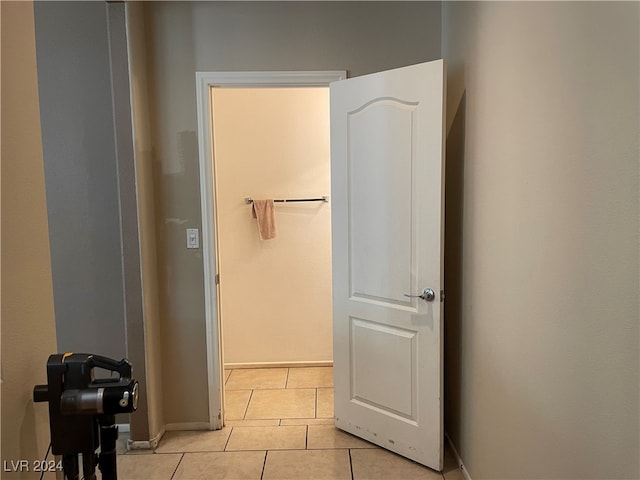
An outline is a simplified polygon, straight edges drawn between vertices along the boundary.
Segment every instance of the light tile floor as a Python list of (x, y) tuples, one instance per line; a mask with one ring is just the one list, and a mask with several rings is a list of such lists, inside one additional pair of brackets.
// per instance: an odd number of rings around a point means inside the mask
[(331, 367), (306, 367), (298, 368), (240, 369), (225, 371), (225, 398), (226, 426), (221, 431), (167, 432), (156, 450), (123, 453), (117, 457), (118, 476), (119, 480), (189, 480), (208, 479), (261, 480), (285, 479), (298, 480), (328, 479), (362, 480), (385, 479), (402, 480), (463, 480), (450, 451), (445, 448), (445, 468), (441, 473), (422, 466), (337, 429), (333, 425), (333, 373)]

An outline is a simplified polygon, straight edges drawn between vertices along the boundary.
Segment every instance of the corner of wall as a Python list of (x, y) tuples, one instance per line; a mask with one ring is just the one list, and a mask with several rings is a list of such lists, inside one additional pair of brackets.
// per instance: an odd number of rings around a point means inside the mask
[(141, 278), (142, 300), (142, 322), (135, 336), (135, 345), (129, 345), (129, 349), (136, 349), (140, 354), (139, 361), (143, 363), (145, 384), (146, 418), (140, 421), (141, 425), (136, 426), (136, 438), (149, 438), (149, 442), (157, 445), (165, 430), (162, 384), (162, 371), (160, 321), (160, 313), (158, 295), (158, 282), (153, 177), (150, 137), (150, 128), (145, 33), (144, 5), (140, 2), (131, 2), (125, 4), (126, 29), (128, 52), (129, 86), (133, 139), (133, 158), (135, 173), (137, 220), (139, 250), (139, 273)]

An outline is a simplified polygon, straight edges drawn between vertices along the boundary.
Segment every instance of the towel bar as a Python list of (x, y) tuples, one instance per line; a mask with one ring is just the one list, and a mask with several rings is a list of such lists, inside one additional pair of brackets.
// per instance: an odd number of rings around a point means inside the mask
[[(309, 198), (287, 199), (276, 199), (273, 201), (279, 203), (302, 202), (315, 202), (320, 201), (325, 202), (329, 202), (329, 196), (323, 196), (319, 198)], [(248, 204), (253, 203), (253, 197), (245, 197), (244, 201)]]

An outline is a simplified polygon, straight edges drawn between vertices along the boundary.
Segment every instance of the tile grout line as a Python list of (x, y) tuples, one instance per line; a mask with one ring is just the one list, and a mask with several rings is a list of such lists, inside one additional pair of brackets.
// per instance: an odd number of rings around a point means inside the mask
[(352, 461), (351, 453), (351, 449), (348, 449), (349, 463), (350, 466), (351, 480), (354, 480), (353, 466)]
[(265, 453), (262, 470), (260, 479), (262, 480), (263, 479), (266, 466), (267, 457), (269, 450), (266, 450)]
[(287, 374), (285, 382), (285, 389), (289, 388), (288, 387), (288, 382), (290, 370), (291, 369), (287, 368)]
[(228, 436), (224, 446), (222, 452), (226, 452), (228, 450), (226, 450), (230, 441), (231, 435), (232, 434), (235, 427), (231, 427), (231, 429)]
[(226, 390), (233, 391), (240, 391), (253, 389), (262, 391), (265, 390), (308, 390), (318, 388), (333, 388), (332, 386), (328, 387), (324, 387), (322, 386), (318, 387), (314, 386), (309, 386), (291, 387), (283, 388), (279, 386), (261, 386), (260, 388), (250, 387), (237, 388), (233, 388), (225, 387)]
[(246, 415), (248, 411), (249, 406), (253, 395), (254, 390), (252, 389), (251, 388), (251, 392), (245, 408), (243, 413), (242, 420), (246, 420)]
[(177, 471), (184, 457), (185, 453), (183, 452), (182, 451), (180, 459), (175, 468), (170, 478), (170, 480), (171, 480), (174, 478)]

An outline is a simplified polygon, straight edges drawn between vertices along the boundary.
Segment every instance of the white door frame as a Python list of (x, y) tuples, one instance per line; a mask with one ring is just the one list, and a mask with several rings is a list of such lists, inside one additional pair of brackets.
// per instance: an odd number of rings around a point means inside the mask
[(215, 276), (217, 271), (215, 250), (216, 238), (214, 216), (214, 188), (211, 94), (211, 87), (257, 88), (262, 87), (301, 87), (328, 86), (331, 82), (346, 79), (346, 71), (276, 71), (272, 72), (196, 72), (196, 84), (200, 182), (202, 225), (201, 239), (204, 273), (205, 318), (206, 334), (209, 422), (209, 429), (222, 429), (224, 421), (222, 337), (220, 320), (218, 316), (218, 302)]

